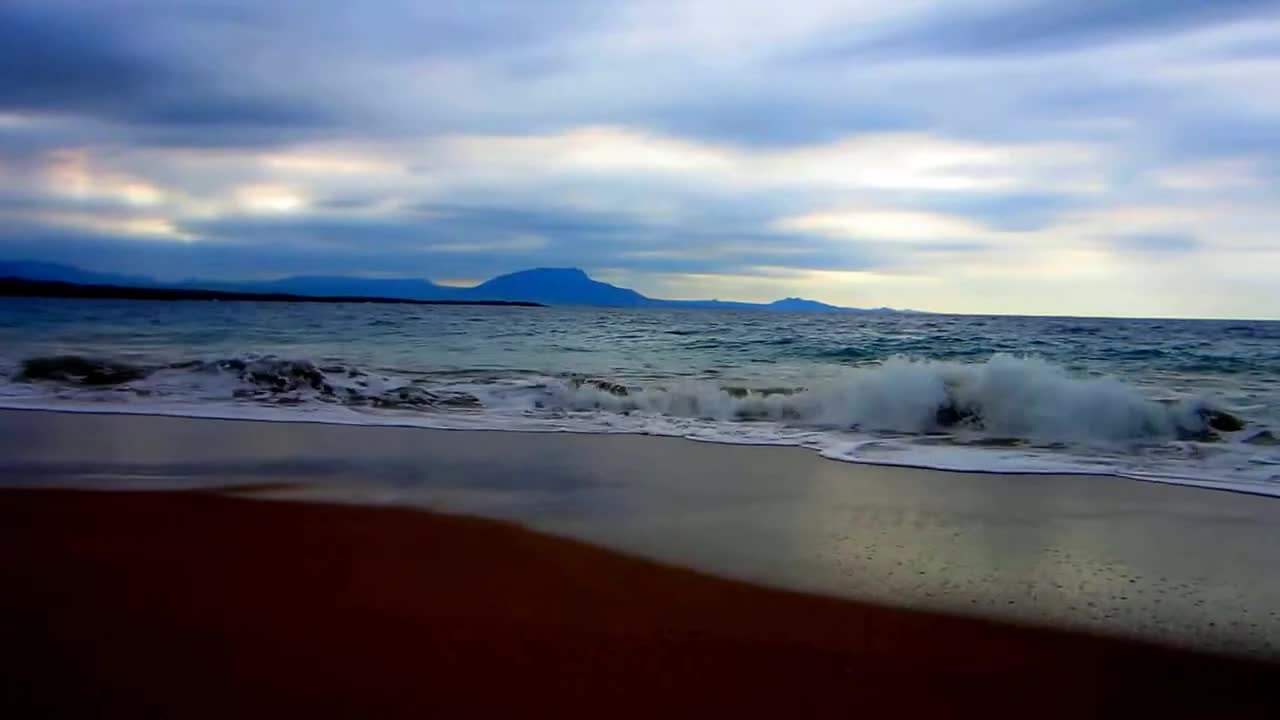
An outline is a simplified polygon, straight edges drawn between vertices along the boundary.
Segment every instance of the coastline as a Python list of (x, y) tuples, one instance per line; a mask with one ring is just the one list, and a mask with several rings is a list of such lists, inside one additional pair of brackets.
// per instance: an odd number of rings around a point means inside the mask
[(329, 416), (285, 415), (274, 413), (246, 413), (252, 408), (237, 408), (219, 412), (187, 408), (172, 410), (163, 408), (118, 406), (107, 409), (90, 405), (29, 405), (0, 399), (0, 413), (16, 412), (53, 413), (99, 416), (130, 416), (186, 420), (248, 422), (423, 430), (431, 432), (446, 432), (551, 435), (559, 434), (597, 436), (662, 437), (732, 447), (796, 449), (814, 453), (823, 458), (838, 463), (875, 468), (896, 468), (948, 474), (1008, 476), (1083, 477), (1105, 478), (1169, 485), (1269, 498), (1280, 498), (1280, 485), (1244, 484), (1213, 479), (1152, 473), (1125, 472), (1110, 468), (1089, 470), (1073, 467), (1043, 469), (1021, 468), (1014, 470), (951, 466), (920, 462), (848, 457), (827, 452), (814, 446), (769, 440), (740, 439), (731, 441), (719, 438), (658, 434), (636, 430), (577, 429), (562, 427), (539, 429), (524, 427), (511, 428), (424, 423), (421, 418), (365, 415), (348, 420)]
[(547, 307), (541, 303), (526, 301), (472, 299), (419, 299), (370, 295), (313, 295), (277, 292), (234, 291), (158, 285), (143, 287), (137, 286), (75, 283), (62, 281), (35, 280), (12, 277), (0, 277), (0, 298), (121, 300), (162, 302), (190, 301), (201, 302), (267, 302), (337, 304), (347, 303), (356, 304), (518, 307)]
[(1280, 532), (1280, 505), (1265, 498), (1095, 476), (973, 475), (832, 462), (801, 448), (720, 445), (660, 437), (455, 431), (27, 411), (0, 413), (0, 486), (138, 490), (252, 488), (256, 497), (426, 509), (511, 520), (530, 528), (675, 565), (753, 583), (916, 609), (1084, 630), (1240, 655), (1280, 657), (1280, 580), (1274, 576), (1273, 538)]
[(583, 716), (710, 712), (805, 713), (825, 710), (1070, 717), (1139, 712), (1205, 713), (1266, 717), (1277, 709), (1277, 666), (1180, 651), (1138, 642), (870, 604), (756, 586), (655, 563), (496, 521), (397, 508), (266, 501), (200, 491), (123, 493), (41, 489), (0, 491), (0, 566), (11, 582), (0, 603), (7, 705), (45, 715), (224, 717), (237, 714), (304, 714), (311, 717), (414, 716), (435, 712), (542, 712)]

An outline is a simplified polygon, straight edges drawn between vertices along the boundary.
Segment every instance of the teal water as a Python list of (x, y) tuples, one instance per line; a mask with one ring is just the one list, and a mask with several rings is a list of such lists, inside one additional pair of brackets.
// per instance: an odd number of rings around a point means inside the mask
[(840, 460), (994, 471), (1073, 471), (1197, 481), (1280, 495), (1280, 455), (1273, 430), (1280, 427), (1280, 322), (951, 316), (915, 314), (796, 314), (710, 310), (639, 310), (6, 299), (0, 302), (0, 400), (5, 406), (438, 427), (648, 433), (715, 441), (803, 445)]

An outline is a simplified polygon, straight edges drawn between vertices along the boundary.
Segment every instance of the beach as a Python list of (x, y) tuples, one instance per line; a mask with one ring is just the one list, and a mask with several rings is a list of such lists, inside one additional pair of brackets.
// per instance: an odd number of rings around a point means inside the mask
[(37, 412), (1, 412), (4, 462), (0, 463), (5, 696), (34, 715), (213, 716), (250, 712), (342, 716), (494, 711), (591, 715), (687, 711), (807, 712), (820, 709), (1076, 716), (1128, 711), (1267, 715), (1275, 709), (1276, 586), (1269, 569), (1280, 506), (1269, 498), (1101, 477), (970, 475), (836, 464), (804, 450), (714, 445), (666, 438), (535, 433), (472, 432)]
[(385, 717), (464, 712), (580, 716), (744, 712), (754, 715), (827, 711), (968, 714), (1060, 717), (1145, 712), (1265, 714), (1276, 709), (1275, 667), (1174, 652), (1135, 643), (882, 607), (763, 588), (672, 568), (490, 521), (401, 510), (254, 501), (202, 493), (99, 493), (68, 491), (5, 491), (1, 496), (4, 575), (10, 580), (3, 599), (5, 703), (23, 716), (210, 717), (277, 714), (317, 717)]

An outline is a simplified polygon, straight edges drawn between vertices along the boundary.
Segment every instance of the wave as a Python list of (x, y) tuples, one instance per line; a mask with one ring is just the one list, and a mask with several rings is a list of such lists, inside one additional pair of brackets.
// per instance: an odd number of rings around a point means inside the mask
[(89, 390), (108, 388), (147, 399), (159, 395), (197, 401), (243, 400), (276, 404), (331, 403), (379, 408), (479, 408), (479, 399), (465, 393), (437, 392), (415, 383), (413, 379), (373, 373), (351, 366), (336, 364), (318, 364), (311, 360), (252, 355), (240, 357), (147, 365), (103, 357), (68, 355), (32, 357), (24, 360), (13, 380), (24, 383), (45, 382)]
[(21, 381), (51, 380), (91, 386), (114, 385), (140, 379), (149, 374), (147, 369), (121, 361), (104, 358), (93, 358), (74, 355), (61, 355), (57, 356), (37, 357), (24, 360), (21, 369), (16, 378)]
[(688, 381), (665, 387), (605, 388), (589, 382), (569, 384), (557, 396), (568, 409), (647, 413), (723, 421), (769, 420), (817, 427), (921, 434), (966, 430), (995, 437), (1053, 441), (1211, 439), (1218, 433), (1242, 430), (1247, 422), (1206, 398), (1194, 397), (1171, 401), (1153, 400), (1135, 387), (1111, 377), (1080, 378), (1040, 359), (998, 355), (983, 363), (967, 363), (892, 358), (877, 366), (851, 369), (844, 378), (817, 387), (800, 389), (765, 389), (729, 388), (703, 381)]
[(999, 355), (978, 363), (891, 358), (877, 365), (849, 369), (840, 378), (807, 387), (728, 385), (709, 380), (687, 380), (638, 386), (619, 381), (578, 375), (469, 378), (457, 372), (371, 372), (352, 366), (265, 355), (147, 365), (106, 358), (64, 355), (26, 359), (14, 380), (27, 383), (52, 383), (92, 390), (106, 387), (143, 397), (162, 395), (197, 400), (234, 400), (273, 404), (326, 403), (377, 409), (472, 410), (530, 414), (581, 413), (639, 414), (724, 422), (770, 422), (806, 428), (903, 433), (921, 435), (963, 432), (992, 438), (1040, 441), (1114, 441), (1209, 440), (1244, 429), (1249, 421), (1206, 397), (1156, 400), (1138, 388), (1111, 377), (1079, 377), (1041, 359)]
[(825, 350), (817, 353), (818, 357), (827, 358), (837, 358), (859, 360), (870, 360), (877, 357), (877, 353), (872, 349), (849, 346), (831, 350)]
[(1216, 399), (1152, 386), (1135, 386), (1112, 377), (1084, 377), (1040, 359), (999, 354), (982, 362), (891, 358), (876, 365), (841, 367), (839, 376), (799, 386), (783, 382), (739, 383), (692, 379), (639, 383), (581, 373), (549, 374), (532, 370), (368, 368), (347, 363), (250, 354), (235, 357), (164, 362), (77, 355), (40, 356), (0, 369), (11, 381), (0, 383), (0, 406), (11, 407), (373, 425), (405, 425), (432, 428), (656, 434), (722, 443), (802, 446), (840, 461), (990, 472), (1078, 472), (1167, 480), (1175, 478), (1210, 487), (1280, 495), (1280, 443), (1269, 405), (1256, 403), (1231, 407)]

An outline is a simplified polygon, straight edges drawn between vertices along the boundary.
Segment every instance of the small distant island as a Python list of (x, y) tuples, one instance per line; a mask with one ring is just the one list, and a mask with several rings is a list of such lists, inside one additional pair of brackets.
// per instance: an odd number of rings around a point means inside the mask
[(59, 281), (42, 281), (13, 278), (0, 278), (0, 297), (21, 297), (187, 301), (222, 301), (395, 304), (543, 307), (540, 303), (517, 301), (487, 300), (422, 300), (380, 297), (342, 296), (315, 296), (278, 293), (242, 292), (194, 289), (131, 287), (107, 285), (88, 285)]
[(22, 295), (130, 299), (245, 300), (291, 302), (371, 302), (457, 305), (548, 306), (667, 309), (711, 309), (806, 313), (895, 313), (912, 311), (883, 308), (856, 308), (836, 306), (809, 299), (791, 297), (768, 303), (717, 300), (673, 300), (648, 297), (637, 291), (596, 280), (579, 268), (536, 268), (501, 275), (470, 287), (437, 284), (426, 278), (376, 278), (353, 276), (294, 276), (265, 280), (234, 281), (203, 279), (164, 282), (145, 276), (94, 272), (58, 263), (30, 261), (0, 261), (0, 277), (6, 285), (0, 295)]

